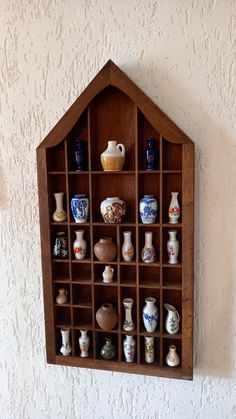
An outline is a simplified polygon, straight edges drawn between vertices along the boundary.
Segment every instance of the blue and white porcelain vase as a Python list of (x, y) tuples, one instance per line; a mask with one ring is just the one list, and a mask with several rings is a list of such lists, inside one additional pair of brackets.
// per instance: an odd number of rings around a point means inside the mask
[(157, 141), (153, 138), (147, 138), (147, 147), (145, 150), (145, 161), (146, 169), (149, 170), (155, 170), (157, 167), (157, 153), (155, 141)]
[(156, 299), (152, 297), (147, 297), (145, 300), (146, 304), (143, 309), (143, 320), (144, 326), (147, 332), (152, 333), (154, 332), (157, 326), (158, 318), (158, 310), (156, 304), (155, 306)]
[(157, 210), (158, 206), (157, 201), (154, 197), (153, 195), (144, 195), (141, 199), (139, 204), (139, 208), (141, 220), (143, 224), (148, 224), (155, 223), (156, 218), (157, 214)]
[(71, 200), (71, 208), (74, 219), (76, 223), (83, 223), (87, 222), (89, 211), (89, 200), (86, 194), (76, 194)]

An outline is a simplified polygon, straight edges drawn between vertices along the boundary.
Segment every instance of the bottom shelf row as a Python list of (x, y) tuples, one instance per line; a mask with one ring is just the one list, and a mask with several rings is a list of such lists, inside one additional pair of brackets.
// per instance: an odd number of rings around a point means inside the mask
[[(180, 365), (181, 361), (181, 340), (171, 339), (163, 339), (163, 349), (160, 351), (160, 345), (161, 339), (153, 336), (139, 336), (124, 334), (121, 343), (121, 361), (129, 363), (133, 363), (137, 362), (137, 339), (140, 339), (139, 343), (140, 353), (140, 363), (159, 363), (168, 365), (170, 367), (176, 367)], [(118, 361), (118, 352), (119, 344), (117, 334), (113, 333), (110, 335), (103, 332), (98, 332), (95, 334), (96, 344), (96, 350), (95, 355), (96, 359), (101, 359), (109, 361)], [(77, 331), (79, 330), (74, 330), (74, 355), (82, 358), (93, 357), (94, 353), (93, 350), (92, 333), (85, 330)], [(70, 329), (63, 328), (57, 331), (57, 352), (62, 354), (64, 356), (68, 356), (72, 355), (72, 351)], [(159, 357), (161, 352), (163, 356)]]

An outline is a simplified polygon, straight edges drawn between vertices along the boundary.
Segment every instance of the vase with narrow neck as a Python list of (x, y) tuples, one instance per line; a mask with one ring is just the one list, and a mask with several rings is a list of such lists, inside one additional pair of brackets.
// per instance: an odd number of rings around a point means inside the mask
[(147, 170), (153, 170), (157, 169), (157, 159), (156, 140), (153, 138), (148, 138), (146, 139), (147, 143), (147, 147), (145, 150), (145, 165)]
[(105, 283), (109, 283), (113, 282), (114, 267), (113, 269), (110, 265), (106, 265), (104, 270), (102, 274), (103, 278), (103, 282)]
[(63, 201), (64, 193), (62, 192), (58, 192), (60, 193), (54, 193), (55, 200), (56, 204), (56, 208), (55, 212), (54, 212), (52, 217), (55, 222), (62, 222), (66, 221), (66, 213), (63, 208)]
[(70, 344), (69, 337), (70, 329), (61, 329), (62, 343), (62, 347), (61, 345), (60, 351), (63, 355), (64, 356), (69, 356), (72, 351), (71, 345)]
[(131, 241), (131, 236), (132, 232), (130, 231), (125, 231), (123, 232), (124, 240), (122, 248), (122, 254), (124, 261), (129, 262), (133, 259), (134, 253), (134, 248)]
[(83, 357), (88, 357), (89, 353), (88, 352), (90, 339), (88, 335), (86, 330), (80, 330), (81, 336), (79, 338), (79, 345), (81, 353), (80, 356)]
[(85, 230), (79, 230), (75, 231), (76, 237), (76, 239), (73, 243), (73, 247), (74, 255), (77, 260), (83, 260), (85, 257), (86, 256), (87, 244), (84, 238), (83, 239), (84, 231)]
[(178, 192), (171, 192), (171, 196), (172, 196), (169, 208), (169, 223), (171, 224), (175, 224), (179, 222), (180, 213), (180, 209), (178, 201)]
[(180, 364), (180, 360), (179, 356), (176, 351), (176, 346), (174, 345), (170, 345), (169, 347), (169, 351), (166, 357), (166, 361), (167, 365), (171, 367), (175, 367), (179, 365)]
[(56, 303), (59, 304), (63, 304), (67, 303), (68, 297), (68, 291), (63, 288), (60, 288), (59, 291), (59, 293), (57, 297), (56, 298)]
[(132, 335), (126, 335), (126, 338), (124, 339), (123, 346), (125, 358), (127, 363), (132, 363), (134, 360), (136, 349), (136, 342)]
[(157, 215), (158, 206), (157, 199), (152, 195), (144, 195), (141, 199), (139, 203), (139, 207), (140, 217), (143, 224), (150, 224), (155, 223)]
[(153, 363), (154, 361), (154, 337), (146, 336), (145, 337), (145, 362), (148, 363)]
[(180, 317), (178, 312), (175, 307), (169, 304), (165, 303), (164, 306), (164, 307), (168, 312), (165, 323), (165, 327), (167, 332), (172, 335), (178, 333), (179, 329), (180, 321)]
[(141, 253), (141, 257), (143, 262), (146, 263), (154, 263), (156, 260), (156, 252), (153, 246), (152, 241), (153, 237), (153, 233), (149, 231), (145, 232), (145, 244), (143, 249)]
[(133, 331), (135, 328), (135, 326), (132, 319), (132, 308), (134, 301), (132, 298), (125, 298), (124, 300), (123, 298), (123, 303), (125, 311), (125, 318), (123, 326), (123, 329), (126, 331)]
[(145, 300), (146, 304), (143, 309), (143, 321), (146, 331), (150, 333), (154, 332), (157, 326), (158, 318), (158, 310), (156, 304), (155, 306), (156, 299), (152, 297), (147, 297)]
[(167, 243), (167, 250), (169, 258), (169, 261), (167, 261), (171, 264), (178, 264), (179, 246), (179, 242), (176, 237), (177, 233), (177, 231), (175, 230), (167, 232), (169, 233), (169, 239)]
[(104, 171), (121, 171), (123, 168), (125, 160), (125, 148), (123, 144), (119, 143), (118, 145), (116, 141), (110, 140), (112, 141), (108, 141), (108, 145), (106, 150), (101, 154), (101, 160), (102, 166)]
[(107, 360), (110, 360), (115, 359), (116, 355), (116, 348), (112, 341), (112, 340), (111, 336), (107, 336), (106, 338), (105, 336), (105, 343), (102, 347), (100, 352), (102, 357)]

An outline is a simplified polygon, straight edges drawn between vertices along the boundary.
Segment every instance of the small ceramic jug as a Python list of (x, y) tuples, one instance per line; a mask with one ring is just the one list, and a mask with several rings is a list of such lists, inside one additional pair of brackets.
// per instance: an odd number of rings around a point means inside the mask
[(63, 288), (60, 288), (59, 291), (59, 293), (57, 297), (56, 296), (56, 300), (57, 304), (65, 304), (67, 302), (68, 298), (68, 291)]
[(120, 143), (118, 145), (116, 141), (111, 140), (113, 141), (108, 141), (108, 146), (106, 150), (101, 154), (101, 160), (102, 166), (104, 171), (121, 171), (124, 165), (125, 159), (125, 149), (124, 145)]
[(105, 270), (104, 270), (102, 275), (103, 277), (103, 282), (105, 283), (109, 283), (113, 282), (113, 276), (114, 270), (110, 265), (106, 265), (108, 266), (105, 266)]
[(179, 314), (175, 308), (175, 307), (169, 304), (165, 303), (164, 306), (165, 308), (168, 312), (165, 323), (165, 327), (167, 332), (172, 335), (178, 333), (179, 330), (180, 318)]
[(166, 361), (167, 365), (171, 367), (175, 367), (179, 365), (180, 364), (180, 360), (179, 356), (176, 351), (176, 346), (174, 345), (170, 345), (169, 347), (169, 351), (166, 357)]

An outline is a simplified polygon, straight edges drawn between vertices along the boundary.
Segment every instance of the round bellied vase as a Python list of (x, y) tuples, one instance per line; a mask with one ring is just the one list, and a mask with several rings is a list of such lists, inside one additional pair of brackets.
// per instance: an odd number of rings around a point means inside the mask
[(61, 352), (63, 356), (69, 356), (72, 351), (72, 349), (70, 343), (69, 337), (70, 329), (61, 329), (62, 345), (60, 349), (60, 353)]
[(103, 282), (105, 283), (109, 283), (113, 282), (114, 267), (113, 269), (110, 265), (106, 265), (104, 270), (102, 274), (103, 278)]
[(103, 237), (95, 244), (94, 248), (94, 252), (99, 261), (105, 262), (110, 262), (114, 260), (116, 256), (117, 248), (116, 250), (116, 245), (113, 241), (111, 237)]
[(59, 291), (59, 293), (56, 298), (56, 303), (59, 304), (63, 304), (67, 303), (68, 299), (68, 291), (63, 288), (60, 288)]
[(156, 299), (152, 297), (147, 297), (145, 300), (146, 304), (143, 309), (143, 314), (142, 312), (144, 326), (147, 332), (151, 333), (154, 332), (157, 326), (158, 318), (158, 310), (156, 304), (155, 306)]
[(63, 231), (57, 233), (53, 248), (53, 256), (54, 258), (65, 259), (68, 257), (68, 241), (65, 232), (61, 232)]
[(167, 365), (171, 367), (175, 367), (179, 365), (180, 363), (180, 359), (178, 353), (176, 351), (176, 346), (174, 345), (170, 345), (169, 347), (169, 351), (166, 357), (166, 361)]
[(144, 341), (145, 339), (145, 362), (148, 363), (153, 363), (154, 361), (154, 337), (150, 336), (145, 336)]
[(165, 303), (164, 306), (168, 313), (166, 318), (165, 325), (166, 330), (168, 333), (173, 335), (174, 334), (178, 333), (180, 324), (180, 317), (178, 312), (175, 307), (169, 304)]
[(169, 239), (167, 243), (167, 250), (169, 258), (169, 261), (167, 261), (171, 264), (176, 264), (178, 263), (179, 247), (179, 242), (176, 237), (177, 233), (176, 229), (172, 231), (168, 231), (169, 235)]
[(136, 349), (136, 342), (133, 336), (134, 335), (126, 335), (126, 337), (123, 342), (124, 355), (127, 363), (132, 363), (134, 360)]
[(158, 207), (157, 200), (153, 195), (144, 195), (141, 199), (139, 205), (139, 209), (141, 220), (143, 224), (150, 224), (155, 223), (157, 215), (157, 211)]
[(171, 224), (175, 224), (179, 222), (180, 213), (180, 209), (178, 199), (178, 192), (171, 192), (171, 200), (169, 208), (169, 223)]
[(149, 231), (148, 231), (146, 232), (145, 233), (145, 244), (143, 249), (141, 253), (141, 257), (143, 262), (146, 263), (154, 263), (156, 260), (156, 252), (154, 248), (152, 243), (153, 233)]
[(62, 222), (66, 221), (67, 216), (65, 211), (63, 208), (63, 206), (64, 192), (63, 192), (54, 193), (54, 194), (56, 205), (56, 209), (52, 217), (55, 222)]
[(153, 170), (157, 169), (157, 159), (156, 140), (153, 138), (148, 138), (146, 139), (147, 143), (147, 146), (145, 150), (145, 162), (146, 170)]
[(76, 240), (73, 243), (73, 248), (75, 259), (79, 260), (83, 260), (85, 257), (86, 256), (87, 244), (83, 236), (84, 234), (84, 230), (78, 230), (76, 231), (75, 232), (76, 236)]
[(124, 201), (118, 197), (108, 197), (103, 201), (101, 202), (100, 209), (101, 214), (105, 223), (112, 224), (116, 223), (114, 224), (121, 223), (123, 220), (125, 215), (126, 209), (126, 205)]
[(108, 331), (114, 329), (117, 323), (118, 317), (117, 312), (115, 308), (112, 304), (108, 303), (105, 303), (97, 310), (96, 315), (96, 320), (98, 324), (103, 330)]
[(87, 222), (89, 211), (89, 200), (86, 194), (78, 194), (71, 198), (71, 208), (74, 219), (76, 223), (83, 223)]
[(111, 336), (107, 336), (106, 338), (105, 336), (105, 343), (102, 347), (100, 352), (103, 359), (110, 360), (115, 359), (116, 355), (116, 348), (112, 341), (112, 340)]
[(85, 144), (85, 141), (82, 139), (76, 139), (75, 142), (75, 155), (76, 171), (83, 171), (87, 170), (87, 152)]
[(89, 353), (88, 352), (90, 339), (88, 335), (86, 330), (80, 330), (81, 335), (78, 340), (79, 340), (79, 344), (80, 350), (81, 351), (80, 356), (84, 358), (84, 357), (88, 357)]
[(123, 232), (124, 240), (122, 247), (122, 256), (124, 260), (124, 261), (128, 262), (132, 261), (134, 254), (134, 248), (131, 240), (131, 236), (132, 232), (130, 231), (125, 231)]
[(123, 329), (126, 331), (133, 331), (135, 328), (135, 326), (132, 319), (132, 308), (134, 301), (132, 298), (124, 298), (123, 300), (123, 304), (125, 312), (125, 318), (123, 326)]
[(104, 171), (121, 171), (123, 168), (125, 161), (125, 149), (124, 145), (120, 143), (118, 144), (117, 145), (117, 141), (111, 140), (108, 143), (107, 149), (101, 154), (101, 163)]

